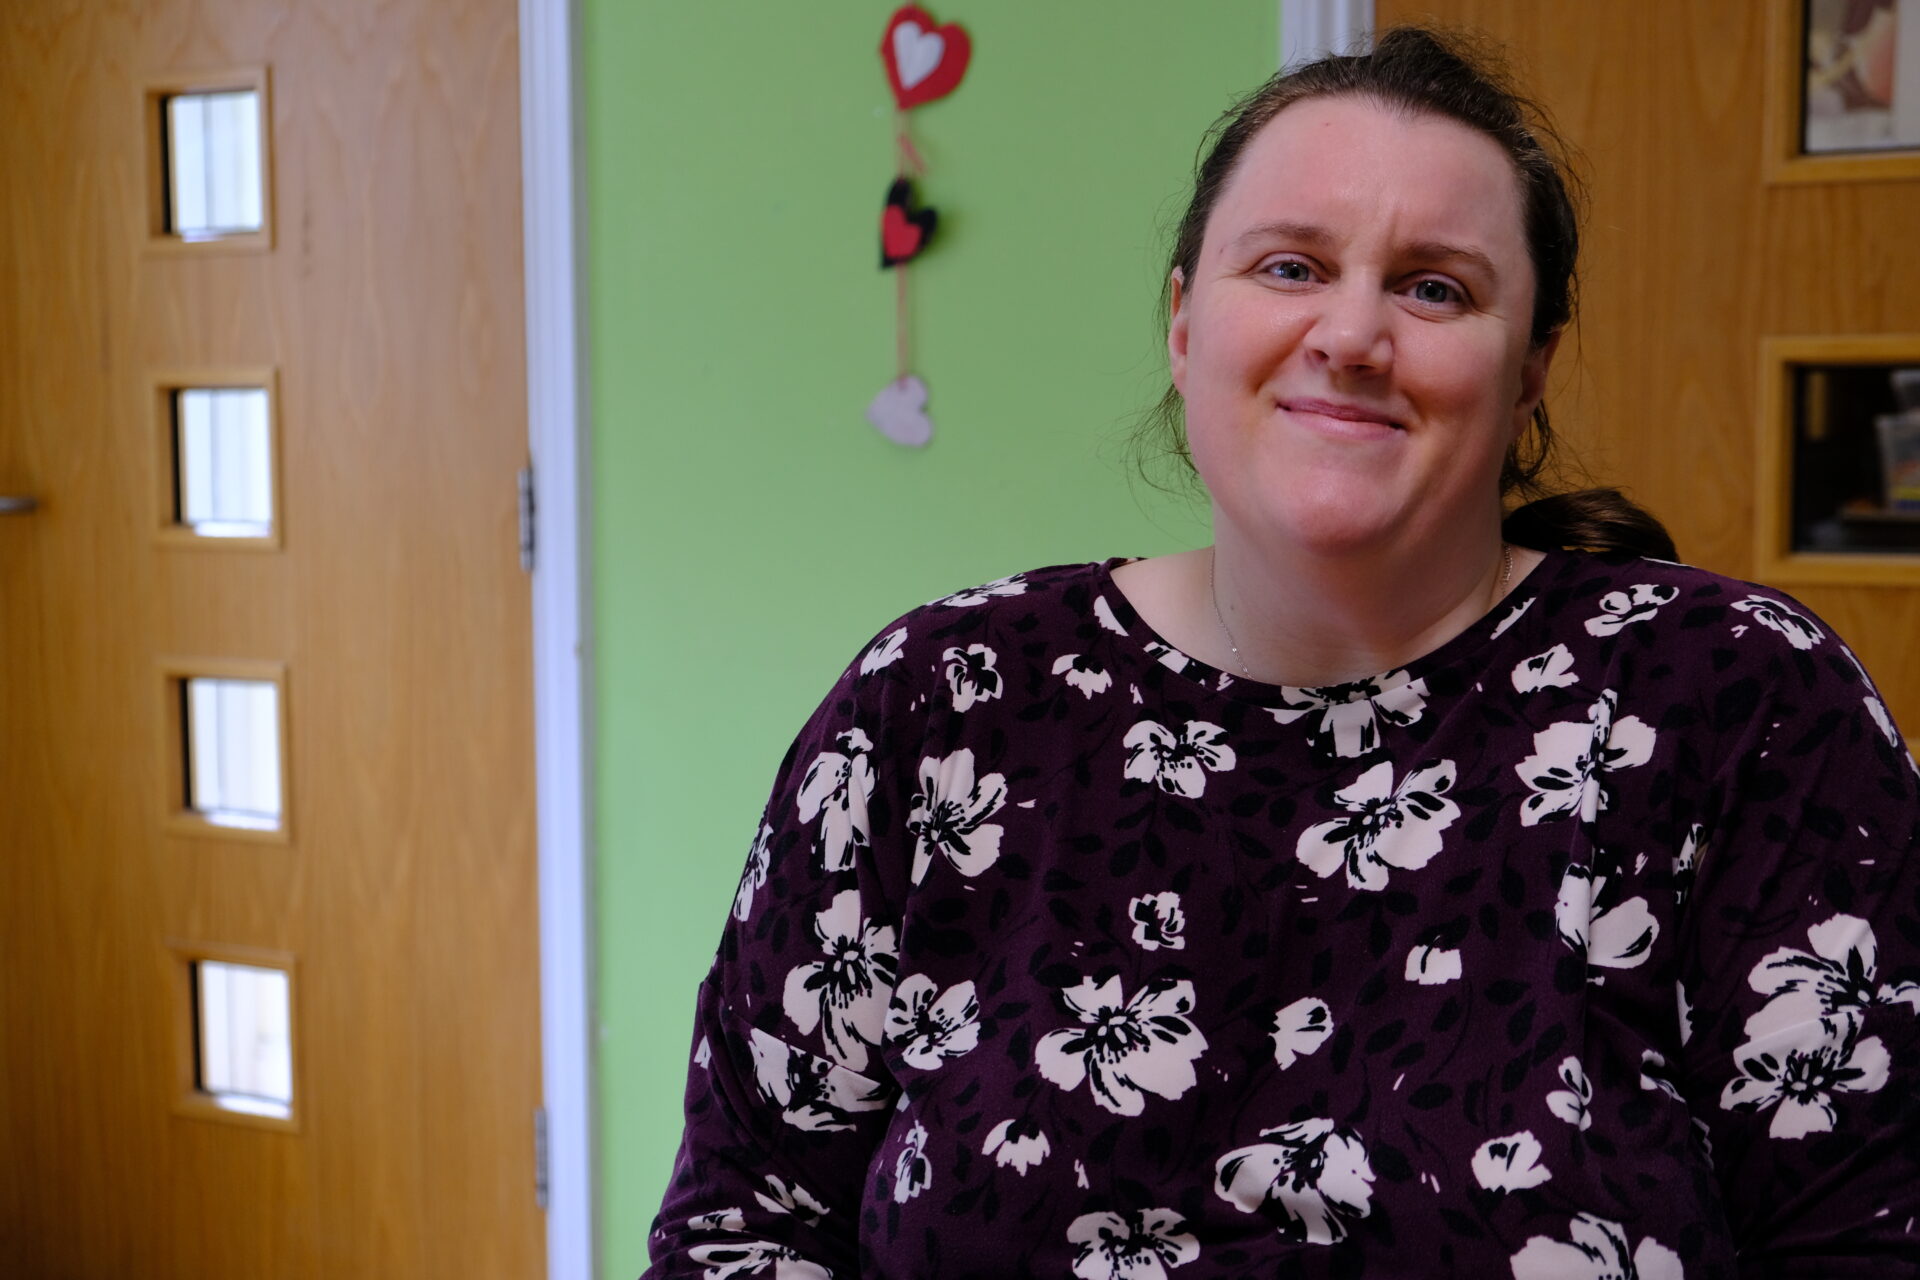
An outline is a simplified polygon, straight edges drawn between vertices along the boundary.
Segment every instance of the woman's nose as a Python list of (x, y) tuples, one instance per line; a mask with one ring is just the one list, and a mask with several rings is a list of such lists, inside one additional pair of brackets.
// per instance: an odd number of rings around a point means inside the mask
[(1359, 373), (1384, 371), (1392, 360), (1391, 305), (1383, 290), (1372, 285), (1355, 280), (1339, 282), (1320, 295), (1323, 305), (1308, 336), (1308, 344), (1332, 369)]

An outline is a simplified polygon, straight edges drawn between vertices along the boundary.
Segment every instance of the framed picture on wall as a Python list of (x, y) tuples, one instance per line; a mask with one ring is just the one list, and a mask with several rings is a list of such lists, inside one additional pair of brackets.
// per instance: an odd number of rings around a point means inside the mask
[(1769, 50), (1768, 177), (1775, 182), (1816, 182), (1920, 177), (1920, 0), (1771, 0)]

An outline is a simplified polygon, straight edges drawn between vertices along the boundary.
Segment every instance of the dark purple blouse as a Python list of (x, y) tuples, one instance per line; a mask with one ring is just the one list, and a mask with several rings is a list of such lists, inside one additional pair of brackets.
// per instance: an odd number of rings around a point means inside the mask
[(1920, 779), (1870, 681), (1838, 637), (1781, 594), (1666, 562), (1554, 552), (1490, 615), (1407, 668), (1332, 688), (1288, 688), (1237, 679), (1175, 651), (1142, 624), (1101, 564), (1044, 568), (935, 601), (894, 623), (846, 670), (782, 765), (698, 1009), (683, 1145), (652, 1237), (653, 1277), (1227, 1277), (1881, 1277), (1919, 1273)]

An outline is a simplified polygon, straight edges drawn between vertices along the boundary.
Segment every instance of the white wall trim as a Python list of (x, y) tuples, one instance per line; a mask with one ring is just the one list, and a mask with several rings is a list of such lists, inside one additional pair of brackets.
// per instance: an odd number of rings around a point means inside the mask
[(543, 1089), (547, 1120), (549, 1191), (547, 1219), (547, 1280), (594, 1280), (598, 1239), (595, 1171), (592, 786), (586, 460), (588, 429), (579, 252), (584, 243), (576, 118), (576, 13), (573, 0), (519, 0), (520, 78), (529, 451), (533, 466), (536, 531), (532, 587)]
[(1279, 0), (1279, 65), (1283, 67), (1330, 53), (1349, 53), (1364, 38), (1369, 40), (1374, 23), (1374, 0)]

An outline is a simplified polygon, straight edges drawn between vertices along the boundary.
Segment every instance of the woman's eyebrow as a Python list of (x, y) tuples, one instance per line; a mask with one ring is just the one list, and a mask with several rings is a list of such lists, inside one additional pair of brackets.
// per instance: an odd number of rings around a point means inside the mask
[(1420, 241), (1405, 246), (1403, 252), (1408, 260), (1423, 263), (1457, 262), (1463, 263), (1496, 282), (1501, 276), (1492, 260), (1484, 253), (1472, 248), (1433, 241)]
[(1316, 224), (1285, 220), (1277, 220), (1257, 224), (1234, 238), (1232, 244), (1238, 248), (1263, 240), (1283, 240), (1300, 244), (1312, 248), (1324, 248), (1333, 243), (1335, 238), (1329, 230)]

